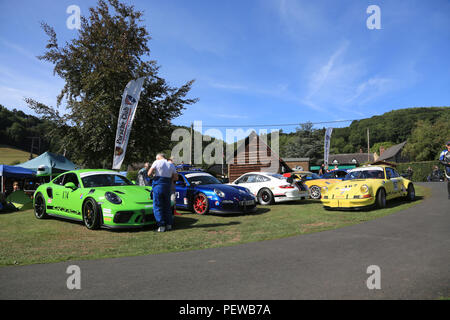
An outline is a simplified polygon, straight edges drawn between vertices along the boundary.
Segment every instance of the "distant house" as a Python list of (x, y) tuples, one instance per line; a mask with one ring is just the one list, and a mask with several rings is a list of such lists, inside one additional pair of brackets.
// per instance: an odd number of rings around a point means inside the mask
[(406, 143), (406, 141), (405, 141), (401, 143), (393, 146), (385, 150), (384, 149), (383, 147), (380, 147), (380, 155), (379, 157), (375, 159), (375, 161), (380, 162), (380, 161), (391, 162), (399, 163), (402, 162), (407, 162), (409, 161), (408, 157), (404, 156), (402, 153), (402, 151)]
[(231, 157), (227, 159), (229, 181), (232, 182), (243, 174), (256, 171), (266, 171), (276, 173), (292, 172), (292, 170), (286, 162), (277, 154), (253, 131), (245, 140), (241, 147), (237, 149)]
[[(374, 161), (374, 154), (372, 153), (367, 154), (362, 152), (357, 153), (339, 154), (330, 154), (328, 159), (329, 169), (333, 169), (336, 165), (340, 169), (351, 169), (359, 166), (363, 164), (368, 162), (370, 163)], [(320, 166), (311, 166), (311, 171), (318, 171), (320, 168)]]
[(310, 158), (283, 158), (284, 162), (293, 170), (300, 170), (309, 171), (310, 167)]

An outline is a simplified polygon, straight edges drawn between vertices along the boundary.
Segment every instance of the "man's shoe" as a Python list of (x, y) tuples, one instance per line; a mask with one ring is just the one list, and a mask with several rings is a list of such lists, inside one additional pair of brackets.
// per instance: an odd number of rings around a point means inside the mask
[(168, 231), (172, 230), (172, 225), (166, 225), (166, 230)]
[(160, 226), (157, 230), (157, 232), (165, 232), (166, 228), (164, 226)]

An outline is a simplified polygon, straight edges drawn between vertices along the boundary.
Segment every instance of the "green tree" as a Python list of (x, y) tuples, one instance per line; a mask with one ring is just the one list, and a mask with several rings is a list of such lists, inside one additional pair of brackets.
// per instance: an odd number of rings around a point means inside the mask
[(187, 82), (179, 88), (170, 86), (158, 73), (159, 67), (155, 60), (149, 60), (150, 51), (148, 44), (150, 37), (145, 27), (141, 25), (143, 13), (117, 0), (99, 0), (97, 6), (89, 9), (89, 17), (81, 17), (81, 26), (78, 37), (66, 43), (64, 47), (59, 46), (55, 30), (44, 22), (41, 27), (49, 37), (45, 54), (37, 58), (50, 62), (54, 65), (54, 73), (64, 79), (65, 84), (57, 99), (57, 108), (64, 100), (66, 112), (62, 114), (55, 108), (47, 106), (32, 99), (26, 99), (30, 107), (44, 118), (54, 120), (55, 126), (47, 133), (51, 136), (58, 135), (62, 139), (59, 151), (66, 150), (71, 159), (90, 167), (111, 166), (117, 122), (123, 90), (129, 81), (141, 77), (146, 77), (130, 137), (124, 164), (143, 161), (153, 156), (156, 152), (167, 148), (172, 130), (171, 120), (180, 115), (185, 106), (198, 101), (186, 97), (192, 86), (193, 80)]
[(436, 160), (444, 147), (444, 145), (449, 138), (450, 128), (450, 116), (447, 115), (439, 119), (434, 123), (428, 120), (419, 120), (416, 125), (403, 151), (407, 155), (416, 161)]
[(312, 123), (306, 123), (297, 128), (295, 134), (290, 141), (284, 148), (283, 153), (286, 158), (302, 157), (306, 157), (310, 158), (310, 163), (316, 163), (323, 158), (323, 142), (325, 130), (323, 129), (314, 129)]

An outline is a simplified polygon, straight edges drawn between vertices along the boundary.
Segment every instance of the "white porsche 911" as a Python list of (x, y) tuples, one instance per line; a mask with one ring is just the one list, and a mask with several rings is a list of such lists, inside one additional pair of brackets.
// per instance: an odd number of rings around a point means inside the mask
[(278, 202), (290, 201), (306, 199), (309, 197), (308, 187), (301, 182), (288, 181), (288, 179), (280, 174), (265, 172), (251, 172), (243, 175), (230, 184), (244, 187), (250, 190), (256, 197), (258, 202), (262, 205), (267, 205)]

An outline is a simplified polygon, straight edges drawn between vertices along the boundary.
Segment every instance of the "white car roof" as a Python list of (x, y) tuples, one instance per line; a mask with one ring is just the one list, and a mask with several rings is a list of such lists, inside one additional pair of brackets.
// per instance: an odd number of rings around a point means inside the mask
[(198, 172), (200, 173), (191, 173), (185, 174), (186, 179), (187, 178), (190, 178), (200, 176), (211, 176), (211, 174), (203, 172)]
[(372, 170), (380, 171), (384, 171), (383, 167), (375, 166), (368, 166), (366, 167), (360, 167), (349, 170), (348, 172), (366, 171), (370, 171), (368, 170), (374, 171)]

